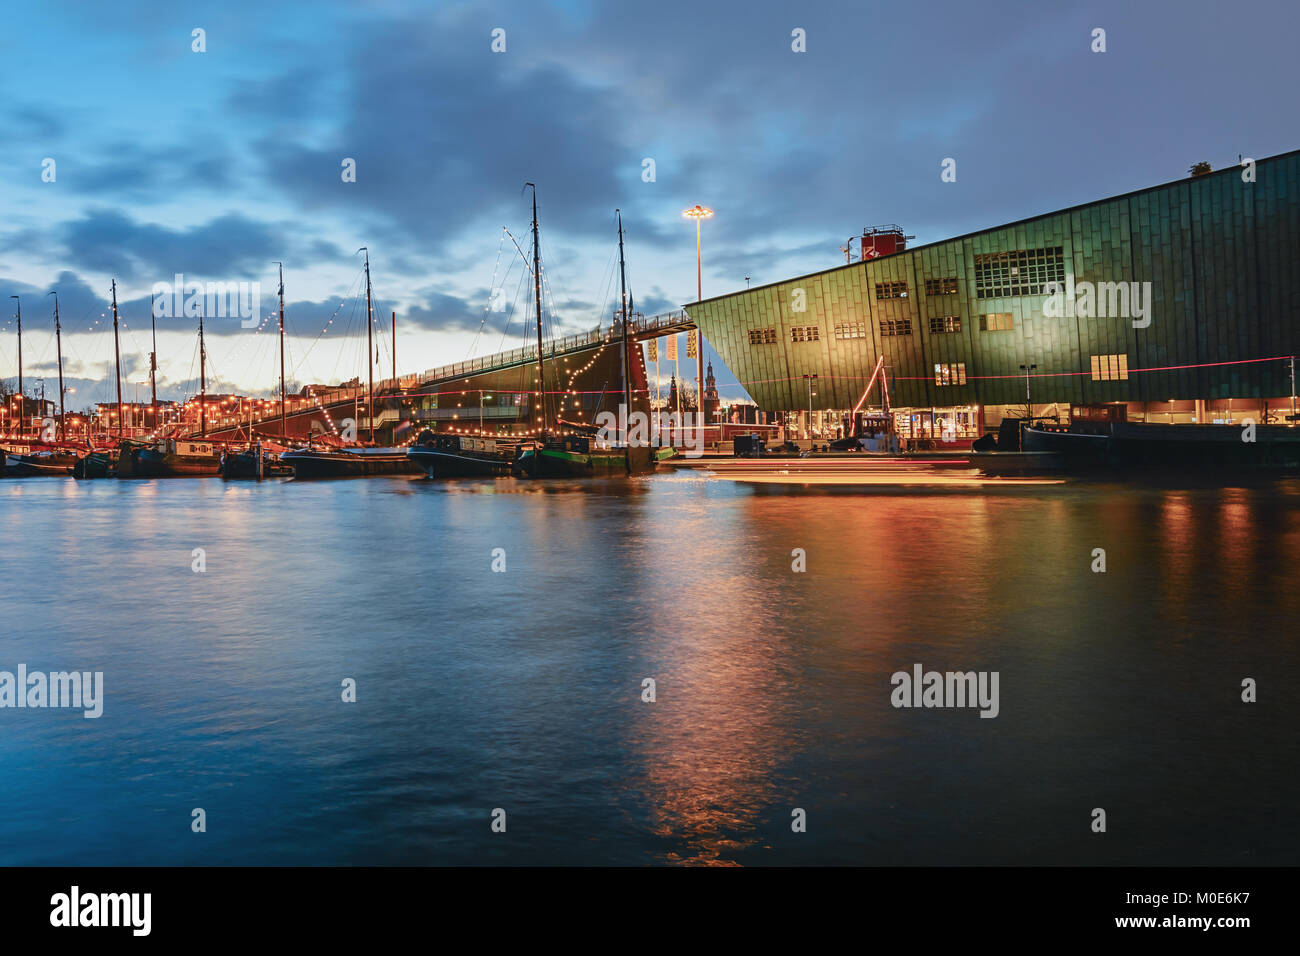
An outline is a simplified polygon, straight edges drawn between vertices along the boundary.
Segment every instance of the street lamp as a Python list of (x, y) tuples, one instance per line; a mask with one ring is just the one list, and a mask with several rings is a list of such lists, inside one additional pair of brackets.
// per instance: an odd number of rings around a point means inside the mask
[(1032, 407), (1030, 395), (1030, 373), (1037, 368), (1036, 364), (1022, 364), (1018, 367), (1025, 372), (1026, 384), (1026, 420), (1032, 418)]
[(816, 393), (813, 390), (813, 384), (819, 378), (817, 373), (802, 375), (807, 384), (808, 394), (808, 410), (807, 437), (811, 442), (812, 436), (812, 415), (813, 411), (812, 400)]
[(697, 230), (697, 301), (702, 299), (702, 271), (701, 248), (701, 220), (713, 217), (713, 210), (698, 204), (693, 207), (683, 211), (682, 215), (687, 218), (695, 219)]
[[(713, 210), (698, 204), (693, 207), (683, 211), (683, 216), (695, 220), (697, 236), (697, 301), (702, 300), (701, 220), (713, 217)], [(697, 382), (697, 413), (703, 418), (703, 394), (704, 358), (702, 330), (697, 324), (696, 334)], [(703, 441), (703, 423), (701, 419), (699, 435)]]

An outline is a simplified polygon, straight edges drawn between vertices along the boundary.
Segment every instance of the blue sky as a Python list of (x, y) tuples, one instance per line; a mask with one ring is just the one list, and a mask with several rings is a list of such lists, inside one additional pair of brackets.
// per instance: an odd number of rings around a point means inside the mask
[[(896, 221), (923, 243), (1181, 177), (1199, 159), (1220, 166), (1300, 146), (1294, 41), (1300, 21), (1295, 2), (886, 3), (547, 3), (226, 3), (9, 4), (0, 38), (0, 295), (0, 376), (17, 376), (12, 293), (23, 296), (26, 377), (56, 391), (49, 289), (59, 288), (72, 407), (110, 397), (111, 332), (104, 332), (110, 279), (118, 281), (128, 399), (147, 377), (149, 288), (179, 272), (194, 280), (261, 282), (263, 315), (274, 310), (276, 259), (285, 263), (291, 382), (335, 382), (364, 372), (358, 246), (370, 248), (378, 314), (397, 310), (402, 373), (524, 344), (525, 274), (503, 225), (527, 248), (527, 179), (538, 183), (549, 306), (561, 334), (607, 322), (614, 304), (615, 206), (624, 210), (632, 293), (648, 315), (695, 299), (694, 232), (680, 211), (699, 201), (717, 212), (704, 226), (704, 295), (715, 295), (839, 264), (841, 244), (865, 226)], [(216, 319), (207, 326), (216, 390), (270, 391), (278, 373), (271, 331)], [(192, 392), (197, 372), (191, 320), (159, 320), (162, 392)], [(940, 182), (943, 158), (957, 160), (957, 182)], [(1106, 29), (1106, 53), (1090, 52), (1091, 32)], [(343, 158), (356, 160), (356, 183), (341, 181)], [(791, 51), (793, 29), (806, 30), (806, 53)], [(503, 288), (505, 311), (488, 310), (492, 288)], [(191, 51), (194, 28), (206, 31), (206, 53)], [(505, 29), (506, 52), (490, 50), (495, 28)], [(41, 181), (44, 159), (55, 159), (56, 181)], [(383, 375), (392, 367), (386, 337), (379, 351)], [(655, 160), (655, 182), (643, 181), (644, 159)]]

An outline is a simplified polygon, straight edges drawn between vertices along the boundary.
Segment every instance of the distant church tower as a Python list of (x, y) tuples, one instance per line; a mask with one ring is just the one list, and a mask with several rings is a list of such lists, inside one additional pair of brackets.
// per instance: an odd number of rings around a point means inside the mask
[(666, 407), (666, 411), (674, 413), (677, 409), (677, 385), (674, 374), (670, 380), (670, 390)]
[(707, 366), (703, 403), (704, 423), (711, 423), (716, 421), (720, 405), (720, 401), (711, 362)]

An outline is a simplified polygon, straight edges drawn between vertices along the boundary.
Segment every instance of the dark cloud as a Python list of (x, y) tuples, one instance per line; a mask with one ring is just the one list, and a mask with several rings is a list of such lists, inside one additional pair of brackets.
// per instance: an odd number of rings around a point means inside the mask
[[(274, 184), (306, 206), (375, 220), (432, 253), (450, 244), (468, 223), (494, 218), (514, 224), (527, 222), (529, 197), (520, 194), (525, 181), (537, 182), (544, 225), (568, 232), (613, 233), (609, 221), (619, 167), (640, 162), (618, 141), (624, 122), (615, 92), (583, 83), (570, 72), (553, 64), (529, 65), (521, 55), (491, 55), (482, 23), (431, 26), (416, 20), (359, 31), (350, 68), (353, 81), (331, 142), (324, 146), (301, 145), (277, 129), (263, 139), (259, 153), (266, 158)], [(340, 176), (343, 158), (356, 160), (357, 182), (343, 183)]]

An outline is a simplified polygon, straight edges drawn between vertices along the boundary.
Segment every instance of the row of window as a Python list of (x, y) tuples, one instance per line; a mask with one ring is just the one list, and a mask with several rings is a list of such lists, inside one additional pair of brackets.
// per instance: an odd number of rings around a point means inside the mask
[[(930, 334), (958, 333), (962, 331), (962, 321), (960, 316), (931, 316), (928, 321)], [(868, 325), (864, 322), (835, 323), (834, 335), (837, 340), (868, 339)], [(1012, 314), (1008, 313), (980, 316), (980, 331), (997, 331), (1008, 330), (1014, 327)], [(912, 335), (912, 323), (910, 319), (882, 319), (880, 323), (881, 334), (885, 336)], [(790, 328), (790, 341), (794, 343), (820, 341), (819, 326), (798, 326)], [(750, 345), (776, 344), (776, 328), (750, 329), (748, 335)]]
[[(1093, 381), (1128, 380), (1128, 362), (1126, 353), (1116, 355), (1091, 355), (1091, 376)], [(966, 385), (966, 370), (965, 363), (938, 363), (934, 364), (935, 382), (936, 386), (959, 385)]]
[[(879, 300), (908, 298), (909, 288), (907, 281), (895, 281), (879, 282), (875, 284), (875, 297)], [(957, 294), (959, 290), (959, 281), (957, 276), (925, 280), (925, 292), (927, 296)]]
[[(1030, 250), (1018, 250), (974, 255), (976, 298), (988, 298), (1046, 294), (1048, 283), (1065, 281), (1065, 265), (1063, 247), (1057, 246)], [(925, 292), (927, 296), (958, 294), (960, 281), (956, 276), (925, 279)], [(908, 283), (904, 281), (886, 281), (875, 283), (875, 296), (877, 300), (908, 298)]]
[[(1128, 380), (1127, 354), (1091, 356), (1091, 376), (1093, 381)], [(965, 370), (963, 362), (941, 366), (936, 364), (936, 384), (965, 384)], [(1014, 328), (1012, 313), (995, 313), (980, 316), (980, 331), (1002, 331)], [(938, 316), (929, 318), (929, 331), (933, 334), (961, 332), (961, 318), (957, 316)], [(910, 336), (912, 331), (911, 319), (881, 320), (880, 326), (881, 336)], [(835, 327), (836, 339), (867, 338), (866, 323), (838, 323)], [(819, 326), (793, 326), (790, 330), (791, 343), (820, 341)], [(749, 330), (749, 344), (776, 344), (776, 328)]]

